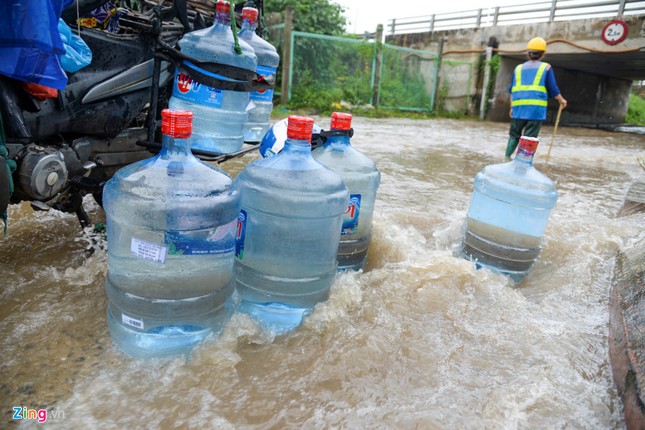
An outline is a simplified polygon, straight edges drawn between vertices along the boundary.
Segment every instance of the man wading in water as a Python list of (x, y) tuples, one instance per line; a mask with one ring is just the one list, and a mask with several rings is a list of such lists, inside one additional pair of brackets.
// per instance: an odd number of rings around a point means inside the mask
[(556, 82), (553, 70), (550, 64), (541, 61), (546, 53), (546, 41), (539, 36), (530, 40), (527, 45), (528, 57), (529, 61), (517, 66), (515, 69), (510, 89), (511, 97), (511, 122), (506, 153), (506, 157), (509, 161), (517, 146), (521, 136), (538, 137), (542, 123), (546, 118), (548, 96), (554, 98), (560, 103), (562, 109), (566, 108), (567, 102), (562, 96)]

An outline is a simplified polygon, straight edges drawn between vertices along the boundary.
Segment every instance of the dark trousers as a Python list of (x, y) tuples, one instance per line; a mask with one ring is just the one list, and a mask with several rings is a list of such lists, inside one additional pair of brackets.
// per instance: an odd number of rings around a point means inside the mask
[(520, 137), (523, 136), (533, 137), (537, 138), (542, 124), (542, 120), (511, 119), (511, 122), (509, 134), (509, 138), (506, 151), (506, 157), (510, 157), (515, 151), (518, 145)]

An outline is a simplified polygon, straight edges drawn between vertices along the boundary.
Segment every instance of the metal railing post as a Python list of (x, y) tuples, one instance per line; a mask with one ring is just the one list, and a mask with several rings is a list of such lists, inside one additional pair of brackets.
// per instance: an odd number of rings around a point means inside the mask
[(439, 84), (441, 72), (441, 64), (443, 55), (444, 43), (445, 41), (443, 37), (440, 37), (439, 44), (438, 55), (435, 59), (436, 62), (435, 67), (435, 73), (433, 85), (432, 89), (431, 102), (431, 111), (435, 113), (437, 102), (437, 93), (439, 89)]
[(477, 12), (477, 17), (476, 24), (475, 28), (480, 28), (481, 22), (482, 13), (482, 9), (480, 7)]
[(499, 10), (500, 8), (498, 5), (495, 9), (493, 21), (493, 26), (497, 26), (499, 14)]
[(617, 14), (618, 17), (622, 17), (622, 16), (624, 12), (626, 0), (620, 0), (619, 3)]
[(482, 90), (482, 94), (480, 102), (480, 119), (483, 120), (485, 116), (486, 109), (488, 101), (488, 96), (487, 92), (490, 78), (490, 64), (492, 56), (492, 52), (493, 48), (490, 46), (486, 46), (486, 53), (485, 62), (483, 83)]
[(549, 22), (553, 22), (555, 17), (556, 8), (557, 0), (553, 0), (552, 3), (551, 7), (550, 14)]

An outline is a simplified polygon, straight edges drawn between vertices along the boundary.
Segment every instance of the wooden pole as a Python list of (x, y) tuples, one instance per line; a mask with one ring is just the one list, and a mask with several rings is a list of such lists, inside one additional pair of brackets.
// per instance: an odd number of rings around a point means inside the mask
[(281, 60), (282, 68), (281, 97), (281, 104), (288, 104), (289, 100), (290, 87), (291, 53), (292, 48), (291, 44), (292, 40), (291, 36), (293, 19), (293, 8), (290, 4), (286, 6), (285, 12), (282, 47), (282, 56)]
[(546, 163), (548, 163), (550, 156), (551, 151), (557, 131), (559, 122), (560, 120), (561, 113), (563, 109), (563, 105), (559, 103), (559, 107), (554, 127), (554, 130), (552, 135), (550, 144), (546, 159)]
[(378, 108), (380, 96), (380, 87), (381, 71), (382, 55), (383, 47), (382, 43), (383, 35), (383, 25), (378, 23), (375, 38), (375, 48), (376, 50), (375, 54), (373, 68), (373, 74), (374, 78), (372, 84), (373, 93), (372, 96), (372, 105), (376, 108)]

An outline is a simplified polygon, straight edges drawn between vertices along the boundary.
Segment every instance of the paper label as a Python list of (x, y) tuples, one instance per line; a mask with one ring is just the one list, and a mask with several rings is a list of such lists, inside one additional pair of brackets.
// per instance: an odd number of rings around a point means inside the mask
[(238, 259), (242, 260), (244, 253), (244, 243), (245, 235), (246, 223), (248, 216), (245, 210), (241, 210), (238, 216), (236, 234), (236, 243), (235, 254)]
[(205, 106), (216, 108), (222, 108), (223, 98), (222, 90), (214, 88), (201, 84), (182, 73), (177, 69), (174, 83), (172, 96), (182, 100)]
[(122, 320), (123, 324), (125, 324), (142, 330), (144, 329), (144, 325), (143, 321), (130, 317), (124, 314), (122, 314)]
[(167, 253), (167, 248), (161, 245), (152, 243), (139, 239), (132, 237), (131, 242), (131, 253), (137, 257), (150, 261), (161, 263), (164, 264)]
[(350, 202), (344, 215), (342, 228), (341, 235), (351, 235), (356, 233), (358, 227), (360, 210), (361, 196), (360, 194), (350, 194)]

